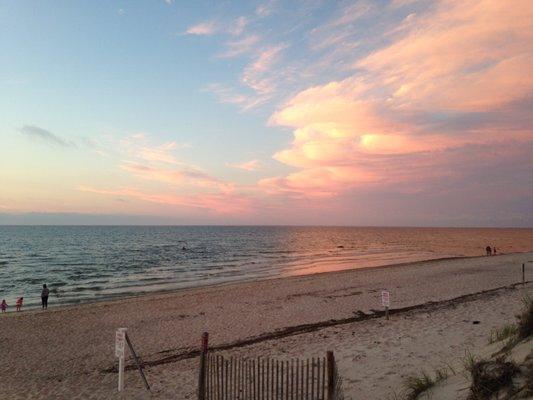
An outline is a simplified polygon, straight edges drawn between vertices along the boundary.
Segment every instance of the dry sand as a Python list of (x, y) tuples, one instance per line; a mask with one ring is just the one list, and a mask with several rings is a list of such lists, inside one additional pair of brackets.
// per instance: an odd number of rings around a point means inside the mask
[[(64, 308), (45, 312), (37, 311), (4, 314), (0, 319), (0, 399), (95, 399), (132, 398), (174, 399), (193, 398), (196, 385), (198, 358), (192, 358), (161, 364), (164, 359), (186, 357), (189, 351), (196, 349), (203, 331), (209, 331), (211, 346), (232, 345), (223, 354), (254, 356), (269, 356), (278, 358), (322, 356), (328, 348), (334, 350), (345, 385), (345, 397), (355, 399), (386, 399), (400, 391), (405, 376), (459, 361), (467, 351), (475, 353), (486, 345), (490, 330), (512, 321), (521, 306), (520, 299), (526, 294), (533, 295), (533, 284), (516, 285), (521, 279), (521, 263), (533, 259), (533, 252), (506, 255), (423, 262), (397, 266), (346, 271), (186, 290), (170, 294), (149, 296)], [(136, 370), (126, 372), (126, 391), (120, 397), (116, 392), (116, 373), (103, 372), (117, 364), (114, 355), (114, 331), (121, 326), (126, 326), (137, 350), (148, 365), (146, 373), (152, 388), (152, 394), (145, 393)], [(395, 313), (388, 322), (373, 311), (380, 309), (379, 291), (384, 288), (390, 289), (393, 311), (419, 305), (412, 310)], [(533, 280), (533, 264), (528, 264), (526, 280)], [(248, 339), (258, 338), (255, 343), (244, 346)], [(306, 328), (293, 328), (304, 324), (312, 324)]]

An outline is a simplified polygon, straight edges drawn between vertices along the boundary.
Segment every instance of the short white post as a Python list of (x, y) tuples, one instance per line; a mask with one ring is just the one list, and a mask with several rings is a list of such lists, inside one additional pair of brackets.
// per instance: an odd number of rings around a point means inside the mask
[(118, 392), (122, 391), (124, 388), (124, 370), (125, 348), (125, 339), (127, 328), (120, 328), (116, 331), (115, 342), (115, 355), (119, 358), (119, 362), (118, 373), (119, 373), (118, 380)]

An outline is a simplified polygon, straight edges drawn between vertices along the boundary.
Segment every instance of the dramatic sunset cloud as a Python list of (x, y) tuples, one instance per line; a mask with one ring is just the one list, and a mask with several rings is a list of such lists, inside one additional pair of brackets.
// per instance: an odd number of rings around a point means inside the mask
[[(531, 145), (532, 137), (531, 125), (524, 127), (523, 122), (499, 121), (495, 127), (487, 127), (482, 117), (477, 124), (473, 121), (460, 132), (451, 132), (446, 123), (433, 124), (432, 120), (479, 118), (479, 113), (506, 113), (509, 106), (518, 110), (529, 106), (532, 92), (533, 75), (526, 72), (533, 66), (533, 7), (526, 1), (513, 8), (500, 2), (448, 2), (436, 5), (429, 15), (414, 17), (404, 30), (395, 31), (393, 43), (353, 62), (356, 72), (352, 77), (304, 90), (293, 97), (272, 116), (271, 123), (295, 128), (292, 148), (277, 152), (274, 156), (278, 161), (302, 169), (285, 177), (263, 180), (262, 185), (287, 190), (337, 194), (341, 187), (345, 190), (370, 183), (394, 183), (401, 179), (435, 178), (435, 173), (456, 170), (455, 164), (446, 162), (445, 155), (461, 148), (479, 148), (470, 152), (471, 157), (483, 158), (483, 146), (488, 148)], [(379, 165), (385, 158), (389, 164), (395, 164), (412, 154), (410, 165), (403, 167), (402, 178)], [(417, 163), (427, 153), (432, 160), (426, 159), (422, 170)], [(367, 8), (361, 8), (359, 14), (366, 13)]]

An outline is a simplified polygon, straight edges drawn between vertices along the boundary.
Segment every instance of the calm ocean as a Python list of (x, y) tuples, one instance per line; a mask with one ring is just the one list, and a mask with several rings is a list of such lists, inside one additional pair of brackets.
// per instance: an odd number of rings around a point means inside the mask
[(436, 228), (363, 228), (341, 227), (278, 227), (162, 226), (0, 226), (0, 299), (6, 299), (9, 305), (14, 305), (16, 297), (24, 296), (26, 307), (39, 305), (41, 284), (47, 283), (51, 290), (50, 304), (69, 304), (151, 292), (157, 292), (224, 282), (306, 274), (352, 268), (359, 268), (446, 257), (482, 255), (486, 245), (496, 246), (500, 253), (533, 250), (533, 229), (458, 229)]

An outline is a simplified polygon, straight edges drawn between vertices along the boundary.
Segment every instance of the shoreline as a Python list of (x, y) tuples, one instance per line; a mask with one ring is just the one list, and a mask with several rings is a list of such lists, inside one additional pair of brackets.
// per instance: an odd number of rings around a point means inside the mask
[(30, 314), (32, 313), (53, 312), (92, 306), (118, 303), (125, 301), (142, 300), (148, 298), (155, 298), (205, 289), (233, 286), (237, 287), (244, 284), (275, 281), (282, 280), (301, 279), (307, 277), (313, 277), (323, 275), (348, 274), (357, 271), (378, 270), (411, 266), (415, 267), (422, 264), (430, 264), (444, 261), (455, 260), (467, 260), (490, 257), (497, 257), (533, 253), (533, 248), (532, 250), (504, 253), (491, 256), (482, 255), (476, 256), (447, 256), (415, 261), (409, 261), (397, 263), (374, 266), (369, 266), (350, 268), (343, 268), (336, 270), (318, 272), (314, 272), (307, 274), (269, 277), (260, 278), (254, 277), (233, 281), (192, 286), (159, 291), (147, 292), (123, 296), (105, 297), (101, 299), (90, 300), (76, 303), (65, 303), (56, 305), (52, 304), (48, 310), (43, 311), (38, 304), (18, 312), (16, 311), (8, 311), (0, 316)]

